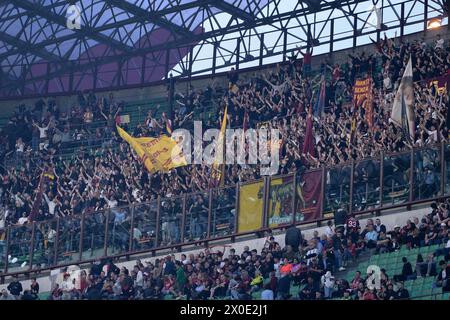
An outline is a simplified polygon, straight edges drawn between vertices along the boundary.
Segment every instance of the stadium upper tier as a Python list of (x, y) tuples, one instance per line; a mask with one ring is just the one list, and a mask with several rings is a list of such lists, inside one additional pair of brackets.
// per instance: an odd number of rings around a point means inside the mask
[[(332, 52), (339, 48), (350, 48), (369, 43), (369, 37), (378, 39), (382, 32), (403, 36), (427, 30), (429, 22), (448, 25), (446, 0), (432, 0), (419, 2), (415, 0), (389, 1), (351, 0), (278, 1), (256, 0), (168, 0), (148, 1), (126, 0), (98, 0), (71, 2), (59, 0), (28, 1), (24, 0), (11, 0), (0, 3), (0, 56), (2, 63), (0, 69), (0, 97), (11, 98), (52, 94), (71, 93), (84, 90), (113, 90), (146, 85), (168, 78), (170, 73), (188, 79), (195, 75), (220, 72), (232, 66), (238, 69), (254, 66), (262, 66), (296, 50), (297, 46), (304, 48), (315, 46), (318, 52)], [(30, 19), (18, 19), (25, 16)]]

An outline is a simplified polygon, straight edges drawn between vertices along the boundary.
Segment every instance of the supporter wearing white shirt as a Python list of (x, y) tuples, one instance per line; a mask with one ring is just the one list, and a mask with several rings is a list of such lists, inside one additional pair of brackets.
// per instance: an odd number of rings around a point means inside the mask
[(443, 39), (439, 36), (438, 35), (438, 40), (436, 42), (435, 49), (442, 49), (443, 51), (444, 47), (444, 39)]
[(390, 78), (386, 73), (383, 82), (385, 90), (390, 91), (392, 88), (392, 82)]
[(74, 289), (74, 285), (71, 278), (69, 274), (64, 274), (64, 279), (60, 285), (60, 289), (64, 292), (66, 292), (70, 291)]
[(24, 212), (22, 217), (18, 219), (18, 223), (19, 225), (23, 225), (27, 223), (28, 223), (28, 217), (26, 217), (26, 212), (25, 214)]
[(32, 124), (39, 130), (39, 132), (40, 138), (43, 139), (47, 138), (47, 131), (49, 128), (49, 124), (45, 127), (41, 127), (39, 126), (35, 123)]
[(49, 209), (49, 213), (53, 216), (54, 216), (56, 207), (58, 204), (58, 203), (55, 198), (51, 200), (48, 197), (44, 192), (44, 197)]
[(107, 203), (108, 207), (112, 209), (113, 208), (117, 207), (118, 206), (118, 202), (113, 195), (111, 198), (112, 199), (108, 199), (105, 195), (102, 194), (101, 196)]
[(335, 234), (333, 230), (332, 225), (333, 224), (332, 221), (328, 221), (327, 223), (327, 227), (325, 229), (325, 234), (330, 238)]
[(426, 131), (428, 134), (429, 135), (428, 142), (433, 143), (433, 142), (437, 142), (438, 140), (438, 135), (437, 131), (434, 127), (433, 125), (431, 128), (431, 130), (426, 130)]
[(136, 278), (135, 282), (135, 286), (139, 287), (143, 287), (144, 283), (144, 279), (142, 271), (138, 268), (140, 267), (135, 266)]

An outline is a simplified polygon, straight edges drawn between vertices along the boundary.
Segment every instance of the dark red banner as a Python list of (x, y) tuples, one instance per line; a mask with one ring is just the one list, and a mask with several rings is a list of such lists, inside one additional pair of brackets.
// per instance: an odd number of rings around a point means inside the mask
[(318, 170), (297, 175), (297, 199), (296, 218), (296, 222), (304, 222), (313, 221), (322, 218), (321, 205), (323, 197), (322, 192), (322, 171)]

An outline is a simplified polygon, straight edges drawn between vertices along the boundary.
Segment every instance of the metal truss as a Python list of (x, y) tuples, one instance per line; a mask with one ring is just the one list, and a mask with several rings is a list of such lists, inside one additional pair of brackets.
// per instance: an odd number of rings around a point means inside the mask
[[(266, 64), (271, 58), (285, 61), (287, 54), (297, 48), (314, 47), (315, 52), (332, 52), (338, 48), (353, 47), (370, 42), (369, 37), (378, 38), (382, 32), (396, 32), (399, 37), (409, 33), (426, 30), (428, 19), (445, 16), (443, 0), (316, 0), (272, 0), (87, 0), (73, 1), (51, 0), (7, 0), (0, 3), (0, 97), (6, 98), (18, 96), (72, 93), (82, 90), (105, 90), (130, 86), (141, 86), (163, 79), (171, 72), (176, 76), (187, 77), (207, 73), (216, 73), (232, 66), (236, 69)], [(80, 9), (81, 28), (72, 30), (67, 27), (67, 9), (72, 3)], [(382, 30), (374, 28), (372, 8), (375, 4), (382, 14)]]

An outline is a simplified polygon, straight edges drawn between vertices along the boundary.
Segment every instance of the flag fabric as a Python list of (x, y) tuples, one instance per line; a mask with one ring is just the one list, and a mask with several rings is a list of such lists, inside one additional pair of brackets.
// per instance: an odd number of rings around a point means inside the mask
[(357, 114), (358, 116), (356, 105), (356, 100), (354, 100), (354, 111), (352, 117), (351, 127), (350, 132), (349, 143), (350, 145), (354, 145), (355, 143), (356, 134), (357, 124)]
[(305, 138), (303, 146), (302, 153), (306, 155), (307, 154), (314, 156), (314, 147), (315, 147), (314, 143), (313, 124), (313, 117), (311, 113), (310, 111), (307, 117), (306, 129)]
[(320, 88), (318, 92), (318, 98), (315, 104), (314, 109), (314, 116), (316, 117), (320, 117), (324, 111), (325, 107), (326, 91), (326, 82), (324, 76), (322, 76), (321, 79), (321, 83)]
[[(414, 98), (413, 76), (412, 61), (411, 56), (406, 68), (402, 79), (394, 100), (391, 116), (390, 120), (397, 126), (409, 133), (411, 140), (414, 140), (415, 130)], [(405, 108), (403, 113), (403, 108)]]
[(405, 139), (407, 139), (410, 143), (412, 142), (411, 139), (410, 129), (407, 121), (407, 109), (405, 100), (403, 95), (401, 96), (402, 106), (402, 119), (401, 117), (402, 124), (401, 126), (403, 135)]
[(244, 115), (242, 129), (243, 127), (243, 132), (241, 140), (242, 145), (245, 149), (245, 132), (247, 131), (249, 123), (249, 116), (247, 111), (245, 111)]
[(41, 207), (42, 202), (44, 193), (44, 186), (45, 182), (49, 182), (54, 180), (55, 179), (55, 175), (54, 170), (50, 168), (45, 171), (42, 172), (39, 182), (36, 196), (32, 206), (30, 215), (29, 216), (29, 221), (35, 221), (38, 216), (40, 207)]
[(167, 133), (171, 135), (173, 131), (172, 128), (170, 121), (166, 121), (166, 129)]
[(134, 138), (117, 125), (118, 134), (131, 146), (148, 170), (153, 173), (160, 171), (165, 172), (178, 167), (187, 165), (183, 152), (172, 138), (165, 135), (155, 138), (144, 137), (142, 138)]
[(356, 113), (359, 107), (365, 108), (365, 114), (366, 120), (370, 129), (374, 128), (373, 127), (373, 103), (372, 82), (372, 78), (368, 76), (368, 78), (357, 80), (355, 82), (353, 90), (353, 100)]
[(224, 142), (225, 138), (225, 134), (227, 122), (227, 110), (228, 104), (225, 108), (223, 119), (221, 124), (221, 128), (216, 147), (215, 159), (211, 168), (211, 177), (209, 185), (212, 189), (220, 185), (224, 184), (225, 156), (225, 144)]

